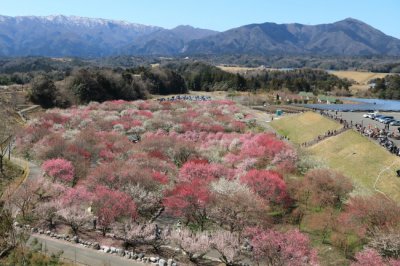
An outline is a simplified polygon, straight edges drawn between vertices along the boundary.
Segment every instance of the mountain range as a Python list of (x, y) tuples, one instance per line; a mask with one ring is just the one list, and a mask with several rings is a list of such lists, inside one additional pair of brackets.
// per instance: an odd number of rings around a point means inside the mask
[(400, 40), (389, 36), (361, 21), (350, 18), (333, 23), (316, 25), (264, 23), (247, 25), (222, 32), (185, 26), (179, 26), (173, 29), (165, 29), (160, 27), (110, 20), (57, 15), (44, 17), (34, 16), (24, 16), (18, 17), (0, 16), (0, 56), (6, 57), (25, 56), (38, 56), (61, 57), (69, 56), (86, 57), (100, 57), (118, 55), (205, 55), (247, 54), (256, 55), (301, 55), (305, 54), (316, 55), (342, 55), (346, 56), (379, 55), (400, 56)]

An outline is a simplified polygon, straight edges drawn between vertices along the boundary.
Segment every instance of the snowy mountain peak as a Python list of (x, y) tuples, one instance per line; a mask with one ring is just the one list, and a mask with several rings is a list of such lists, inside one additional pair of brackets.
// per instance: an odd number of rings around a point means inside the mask
[(161, 27), (140, 24), (136, 23), (132, 23), (125, 21), (108, 19), (96, 18), (92, 18), (76, 16), (54, 15), (47, 16), (18, 16), (14, 17), (6, 16), (0, 16), (0, 22), (13, 21), (11, 22), (21, 23), (33, 21), (44, 23), (52, 23), (56, 25), (60, 25), (91, 28), (96, 27), (102, 27), (106, 26), (110, 27), (116, 27), (114, 26), (122, 27), (128, 29), (135, 29), (141, 31), (143, 30), (146, 31), (150, 30), (151, 31), (162, 29)]

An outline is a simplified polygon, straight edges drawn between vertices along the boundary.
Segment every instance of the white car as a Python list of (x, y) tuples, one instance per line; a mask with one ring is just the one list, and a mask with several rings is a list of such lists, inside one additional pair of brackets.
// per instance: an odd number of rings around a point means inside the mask
[(374, 118), (375, 117), (377, 113), (367, 113), (362, 116), (365, 118)]

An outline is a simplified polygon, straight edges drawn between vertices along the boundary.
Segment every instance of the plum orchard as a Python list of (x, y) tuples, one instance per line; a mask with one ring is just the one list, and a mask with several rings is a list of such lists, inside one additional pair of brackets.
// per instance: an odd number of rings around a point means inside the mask
[[(313, 203), (323, 212), (324, 208), (339, 208), (353, 187), (343, 175), (333, 174), (328, 170), (311, 172), (302, 179), (296, 181), (286, 178), (297, 171), (298, 156), (296, 150), (289, 144), (278, 139), (271, 133), (257, 133), (253, 127), (252, 116), (242, 112), (238, 106), (229, 101), (190, 102), (124, 101), (111, 101), (102, 103), (91, 103), (86, 106), (49, 110), (39, 118), (31, 121), (17, 139), (17, 151), (21, 155), (41, 163), (45, 174), (43, 178), (28, 186), (17, 195), (15, 201), (23, 214), (23, 218), (45, 226), (53, 227), (58, 223), (70, 226), (75, 234), (92, 228), (94, 219), (103, 234), (111, 232), (123, 237), (128, 246), (149, 245), (157, 251), (162, 243), (173, 243), (187, 251), (188, 259), (195, 261), (212, 248), (219, 252), (221, 261), (228, 265), (235, 265), (245, 256), (263, 264), (305, 265), (317, 263), (316, 253), (311, 247), (307, 236), (296, 230), (281, 232), (282, 223), (294, 228), (311, 209)], [(153, 221), (162, 213), (173, 216), (182, 221), (184, 227), (180, 233), (165, 229), (161, 234)], [(340, 219), (345, 220), (350, 231), (355, 225), (352, 221), (360, 215), (351, 209), (362, 202), (352, 201)], [(350, 232), (337, 230), (335, 237), (339, 246), (344, 243), (340, 240)], [(253, 245), (253, 252), (242, 248), (245, 243)], [(365, 229), (358, 237), (362, 239), (368, 237)], [(264, 242), (271, 236), (276, 236), (276, 241)], [(311, 181), (318, 176), (325, 178), (318, 182)], [(376, 224), (372, 219), (365, 227)], [(301, 247), (293, 254), (294, 247)]]

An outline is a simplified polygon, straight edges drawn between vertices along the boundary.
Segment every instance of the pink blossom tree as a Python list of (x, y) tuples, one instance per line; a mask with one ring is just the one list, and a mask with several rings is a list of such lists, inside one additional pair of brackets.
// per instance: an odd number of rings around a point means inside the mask
[(355, 257), (356, 262), (352, 263), (351, 266), (380, 266), (385, 265), (384, 261), (380, 255), (376, 250), (372, 249), (366, 249), (356, 254)]
[(65, 206), (77, 205), (81, 205), (89, 206), (91, 201), (93, 200), (93, 193), (89, 191), (88, 190), (86, 186), (80, 185), (71, 188), (66, 189), (60, 199), (62, 204)]
[(266, 265), (284, 265), (293, 266), (318, 265), (317, 256), (316, 251), (312, 249), (308, 237), (296, 230), (290, 231), (283, 233), (271, 230), (265, 230), (258, 228), (248, 228), (246, 232), (250, 238), (250, 243), (253, 248), (253, 254), (256, 261), (261, 262)]
[(212, 181), (216, 179), (224, 177), (229, 178), (229, 170), (221, 164), (211, 164), (206, 161), (198, 160), (192, 160), (185, 163), (180, 170), (179, 174), (179, 178), (181, 181), (190, 182), (194, 179), (198, 178), (198, 179), (206, 181)]
[(42, 168), (45, 173), (46, 174), (54, 180), (52, 181), (58, 180), (64, 182), (69, 183), (73, 182), (74, 176), (74, 168), (71, 162), (61, 158), (56, 158), (58, 159), (51, 159), (46, 161), (42, 164)]

